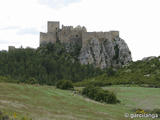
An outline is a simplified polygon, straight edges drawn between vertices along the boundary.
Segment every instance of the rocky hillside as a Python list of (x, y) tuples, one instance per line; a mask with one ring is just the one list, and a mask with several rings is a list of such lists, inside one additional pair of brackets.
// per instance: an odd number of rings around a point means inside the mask
[(86, 46), (81, 48), (79, 58), (80, 63), (83, 64), (92, 64), (103, 69), (103, 68), (116, 67), (120, 67), (125, 64), (131, 61), (132, 61), (131, 54), (131, 53), (127, 45), (124, 40), (118, 37), (116, 37), (110, 40), (106, 39), (99, 40), (101, 39), (95, 38), (91, 39)]

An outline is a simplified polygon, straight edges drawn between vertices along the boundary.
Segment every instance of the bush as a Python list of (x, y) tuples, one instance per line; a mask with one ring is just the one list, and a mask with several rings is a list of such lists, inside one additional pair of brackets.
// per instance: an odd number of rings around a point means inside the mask
[(38, 84), (38, 80), (33, 77), (31, 77), (24, 83), (33, 84)]
[(14, 79), (13, 79), (9, 76), (0, 76), (0, 82), (4, 82), (17, 83), (18, 81)]
[(8, 115), (4, 115), (0, 110), (0, 120), (10, 120)]
[(112, 92), (108, 94), (107, 103), (114, 104), (118, 102), (119, 102), (121, 101), (117, 100), (116, 95)]
[(114, 104), (119, 102), (121, 101), (117, 100), (117, 98), (115, 94), (109, 91), (105, 90), (103, 90), (103, 89), (99, 87), (95, 87), (91, 85), (86, 87), (82, 90), (82, 95), (84, 95), (94, 100), (107, 103), (112, 104)]
[(116, 73), (117, 72), (112, 69), (114, 68), (108, 68), (106, 71), (107, 75), (110, 77), (115, 75)]
[(160, 109), (155, 109), (150, 113), (154, 114), (158, 114), (158, 117), (160, 117)]
[(73, 86), (72, 81), (68, 80), (62, 80), (58, 82), (57, 81), (56, 87), (60, 89), (73, 89)]
[(5, 112), (0, 111), (0, 120), (32, 120), (32, 119), (25, 116), (21, 117), (23, 116), (17, 116), (17, 114), (15, 112), (14, 114), (9, 116), (8, 113), (3, 113)]

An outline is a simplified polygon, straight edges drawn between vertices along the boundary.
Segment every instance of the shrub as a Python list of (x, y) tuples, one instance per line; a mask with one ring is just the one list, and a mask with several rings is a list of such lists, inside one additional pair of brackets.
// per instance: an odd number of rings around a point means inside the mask
[(158, 117), (160, 117), (160, 109), (155, 109), (150, 113), (154, 114), (158, 114)]
[(118, 100), (117, 100), (116, 96), (113, 92), (108, 94), (107, 103), (114, 104), (120, 101)]
[(114, 104), (119, 102), (121, 101), (117, 100), (117, 98), (115, 94), (109, 91), (105, 90), (103, 90), (103, 89), (99, 87), (95, 87), (91, 85), (90, 85), (86, 87), (82, 90), (82, 95), (84, 95), (94, 100), (107, 103), (112, 104)]
[(30, 77), (26, 82), (26, 83), (31, 84), (37, 84), (38, 82), (38, 80), (33, 77)]
[(0, 120), (10, 120), (8, 115), (4, 115), (0, 110)]
[(56, 87), (62, 89), (73, 89), (73, 86), (72, 81), (68, 80), (62, 80), (58, 82), (57, 81)]
[(110, 77), (115, 75), (116, 73), (117, 72), (112, 69), (114, 68), (108, 68), (106, 71), (107, 75)]
[(96, 93), (95, 94), (94, 100), (98, 101), (107, 102), (108, 92), (109, 91), (105, 91), (101, 89), (97, 89)]
[(147, 112), (142, 109), (139, 108), (135, 110), (135, 113), (138, 114), (147, 114), (145, 113)]
[(0, 76), (0, 82), (4, 82), (17, 83), (18, 81), (14, 79), (9, 76)]
[(2, 118), (2, 120), (10, 120), (9, 116), (8, 115), (4, 115)]
[(2, 119), (2, 115), (3, 115), (1, 111), (0, 112), (0, 120)]
[(32, 119), (25, 116), (21, 117), (17, 117), (17, 114), (15, 113), (14, 112), (13, 116), (9, 116), (9, 115), (5, 113), (4, 115), (4, 112), (0, 111), (0, 120), (32, 120)]

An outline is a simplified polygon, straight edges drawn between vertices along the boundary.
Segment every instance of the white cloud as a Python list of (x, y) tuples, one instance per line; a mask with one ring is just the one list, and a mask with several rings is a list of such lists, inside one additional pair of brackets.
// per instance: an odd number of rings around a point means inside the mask
[(68, 5), (72, 3), (79, 2), (82, 0), (38, 0), (40, 4), (50, 6), (48, 7), (55, 8), (60, 8)]
[(132, 52), (133, 58), (135, 60), (140, 59), (147, 56), (159, 55), (160, 53), (159, 41), (160, 37), (159, 35), (160, 21), (159, 13), (160, 9), (159, 5), (160, 1), (158, 0), (96, 0), (61, 0), (11, 0), (0, 0), (0, 49), (7, 49), (7, 45), (14, 45), (17, 47), (22, 46), (39, 47), (39, 34), (37, 34), (37, 31), (45, 32), (47, 28), (47, 21), (59, 21), (65, 25), (71, 25), (75, 26), (80, 24), (87, 27), (88, 31), (103, 31), (118, 30), (120, 31), (120, 35), (128, 44)]
[(19, 29), (19, 27), (17, 26), (9, 26), (1, 28), (0, 29), (1, 30), (8, 30), (15, 29)]

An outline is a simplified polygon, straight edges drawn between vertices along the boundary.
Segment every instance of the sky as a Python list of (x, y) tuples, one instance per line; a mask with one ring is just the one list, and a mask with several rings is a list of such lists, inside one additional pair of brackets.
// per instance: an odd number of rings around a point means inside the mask
[(107, 31), (116, 30), (120, 31), (120, 38), (124, 39), (132, 53), (132, 57), (134, 61), (139, 60), (145, 57), (152, 56), (160, 56), (160, 6), (160, 0), (0, 0), (0, 50), (7, 50), (9, 46), (14, 46), (18, 48), (19, 46), (37, 48), (39, 45), (39, 36), (40, 32), (47, 32), (47, 21), (60, 21), (61, 25), (70, 25), (75, 26), (80, 25), (86, 27), (88, 31)]

